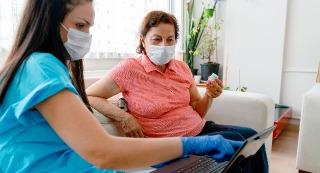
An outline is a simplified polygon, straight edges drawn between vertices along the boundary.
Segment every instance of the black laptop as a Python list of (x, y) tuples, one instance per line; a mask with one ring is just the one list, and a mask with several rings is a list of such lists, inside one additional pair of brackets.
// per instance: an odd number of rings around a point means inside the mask
[(243, 145), (238, 149), (229, 161), (222, 162), (218, 163), (208, 156), (199, 156), (191, 155), (189, 158), (179, 159), (163, 167), (151, 172), (154, 173), (226, 173), (233, 169), (236, 164), (240, 162), (244, 159), (255, 154), (262, 146), (273, 131), (276, 126), (272, 126), (253, 136), (244, 141)]

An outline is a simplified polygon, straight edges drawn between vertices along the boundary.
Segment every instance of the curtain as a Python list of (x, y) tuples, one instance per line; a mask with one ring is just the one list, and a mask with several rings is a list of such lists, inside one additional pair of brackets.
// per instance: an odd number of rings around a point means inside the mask
[(136, 47), (138, 46), (138, 35), (140, 24), (143, 18), (149, 11), (156, 10), (161, 10), (169, 12), (169, 0), (102, 0), (95, 0), (95, 11), (96, 9), (95, 23), (91, 31), (93, 35), (92, 45), (90, 54), (86, 57), (95, 58), (117, 58), (126, 57), (130, 55), (135, 54)]
[(11, 47), (15, 36), (15, 32), (18, 26), (18, 24), (22, 10), (24, 6), (24, 0), (1, 0), (0, 11), (0, 62), (3, 61), (3, 57), (7, 54)]
[[(92, 33), (93, 37), (91, 48), (91, 50), (85, 58), (121, 58), (130, 56), (135, 54), (136, 47), (138, 46), (138, 33), (140, 24), (143, 18), (149, 11), (156, 10), (162, 10), (168, 12), (170, 11), (170, 0), (98, 0), (94, 0), (95, 16), (95, 23), (90, 32)], [(15, 36), (15, 32), (18, 26), (19, 19), (23, 9), (25, 0), (1, 0), (0, 11), (0, 62), (4, 54), (9, 51)]]

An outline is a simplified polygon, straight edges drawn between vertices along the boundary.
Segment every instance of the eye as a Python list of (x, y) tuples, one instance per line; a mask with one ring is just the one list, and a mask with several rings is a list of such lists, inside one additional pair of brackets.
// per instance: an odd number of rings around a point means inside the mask
[(151, 40), (156, 41), (161, 41), (163, 39), (159, 38), (154, 38)]
[(76, 27), (78, 30), (82, 30), (85, 26), (86, 25), (82, 23), (78, 23), (77, 22)]
[(174, 42), (175, 40), (171, 38), (167, 39), (168, 42)]

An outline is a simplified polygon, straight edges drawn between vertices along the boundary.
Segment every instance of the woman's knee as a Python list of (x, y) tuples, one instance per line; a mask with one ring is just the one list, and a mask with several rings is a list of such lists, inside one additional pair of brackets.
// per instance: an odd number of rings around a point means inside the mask
[(256, 132), (254, 129), (246, 127), (235, 127), (235, 131), (239, 133), (246, 139), (256, 134), (257, 134), (257, 130)]
[(227, 139), (240, 141), (244, 141), (245, 139), (242, 135), (236, 132), (226, 131), (222, 132), (217, 132), (206, 134), (207, 135), (211, 135), (209, 136), (214, 135), (220, 135)]
[(257, 132), (257, 131), (251, 128), (245, 128), (244, 133), (245, 134), (241, 134), (246, 138), (248, 138), (258, 133)]

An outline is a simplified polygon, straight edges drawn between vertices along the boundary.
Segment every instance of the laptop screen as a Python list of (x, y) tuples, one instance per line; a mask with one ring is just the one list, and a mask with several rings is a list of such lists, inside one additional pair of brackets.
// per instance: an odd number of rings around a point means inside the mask
[(237, 151), (230, 160), (229, 164), (228, 165), (225, 170), (226, 171), (232, 167), (233, 164), (234, 166), (234, 162), (240, 162), (245, 158), (249, 157), (253, 155), (258, 151), (268, 138), (273, 131), (276, 126), (272, 126), (255, 135), (247, 139), (244, 143)]

